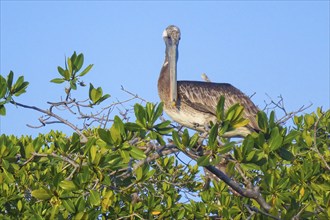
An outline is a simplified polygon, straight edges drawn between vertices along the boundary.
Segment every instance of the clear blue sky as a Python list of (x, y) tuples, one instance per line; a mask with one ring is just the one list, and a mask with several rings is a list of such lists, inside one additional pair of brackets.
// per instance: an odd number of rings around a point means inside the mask
[[(206, 73), (213, 82), (229, 82), (248, 95), (256, 93), (252, 100), (260, 107), (264, 107), (264, 100), (268, 100), (266, 93), (275, 99), (279, 94), (283, 96), (288, 111), (295, 111), (301, 106), (313, 103), (313, 107), (306, 111), (311, 112), (319, 106), (329, 110), (329, 1), (275, 1), (165, 2), (121, 2), (101, 1), (97, 2), (73, 1), (69, 2), (61, 1), (1, 1), (1, 74), (6, 76), (12, 69), (17, 76), (22, 74), (30, 84), (27, 93), (17, 98), (15, 101), (47, 108), (46, 101), (57, 101), (62, 94), (62, 87), (48, 82), (57, 76), (57, 65), (63, 66), (65, 56), (70, 56), (73, 51), (85, 53), (85, 64), (94, 63), (94, 69), (84, 78), (86, 83), (92, 82), (96, 86), (101, 86), (105, 92), (109, 93), (113, 96), (106, 104), (129, 97), (120, 90), (121, 84), (130, 91), (152, 102), (158, 102), (157, 80), (164, 57), (164, 43), (162, 39), (162, 32), (170, 23), (180, 27), (182, 34), (179, 48), (178, 79), (187, 80), (201, 80), (200, 73)], [(7, 110), (7, 117), (1, 117), (1, 133), (10, 134), (35, 134), (53, 129), (60, 129), (68, 132), (72, 131), (62, 126), (52, 125), (45, 129), (34, 130), (26, 127), (25, 124), (36, 124), (40, 114), (33, 111), (10, 106)]]

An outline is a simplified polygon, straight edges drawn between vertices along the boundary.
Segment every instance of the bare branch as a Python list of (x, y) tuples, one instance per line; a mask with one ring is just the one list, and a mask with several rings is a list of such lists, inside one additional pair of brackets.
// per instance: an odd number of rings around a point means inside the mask
[(64, 119), (56, 114), (55, 114), (49, 110), (44, 110), (34, 106), (31, 106), (19, 103), (12, 101), (10, 101), (10, 103), (21, 107), (35, 110), (43, 113), (47, 115), (55, 118), (61, 122), (67, 125), (72, 128), (72, 129), (76, 131), (77, 134), (81, 137), (81, 141), (82, 143), (86, 143), (88, 139), (87, 138), (77, 127), (68, 121)]
[(261, 207), (267, 211), (268, 211), (272, 208), (271, 207), (265, 200), (260, 193), (259, 188), (260, 187), (256, 187), (256, 186), (251, 189), (247, 189), (243, 188), (236, 182), (230, 178), (225, 174), (221, 171), (214, 167), (214, 166), (209, 165), (204, 167), (206, 168), (206, 169), (215, 175), (233, 189), (237, 192), (242, 196), (249, 198), (251, 198), (255, 200), (259, 203)]
[(139, 99), (144, 102), (146, 102), (148, 101), (142, 98), (136, 94), (134, 94), (125, 89), (121, 84), (121, 90), (125, 92), (138, 99)]
[(312, 106), (312, 103), (311, 103), (307, 106), (302, 106), (296, 111), (288, 112), (285, 107), (284, 102), (284, 100), (282, 96), (278, 96), (279, 100), (277, 102), (272, 99), (268, 94), (266, 94), (267, 96), (270, 100), (270, 101), (268, 104), (265, 100), (265, 104), (266, 104), (263, 110), (264, 112), (266, 109), (267, 113), (269, 110), (280, 109), (284, 114), (284, 116), (276, 121), (277, 124), (283, 124), (290, 119), (295, 115), (298, 115), (296, 114), (301, 113)]

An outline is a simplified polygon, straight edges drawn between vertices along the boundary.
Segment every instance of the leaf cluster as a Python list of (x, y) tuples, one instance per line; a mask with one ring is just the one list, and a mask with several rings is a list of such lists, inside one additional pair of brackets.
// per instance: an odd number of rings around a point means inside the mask
[(0, 77), (0, 115), (4, 116), (5, 114), (6, 116), (6, 111), (5, 104), (9, 103), (10, 102), (14, 102), (13, 97), (13, 95), (17, 97), (26, 92), (26, 89), (30, 82), (24, 81), (24, 76), (19, 76), (15, 83), (14, 80), (14, 75), (13, 71), (10, 71), (10, 72), (6, 78), (4, 78), (1, 74)]

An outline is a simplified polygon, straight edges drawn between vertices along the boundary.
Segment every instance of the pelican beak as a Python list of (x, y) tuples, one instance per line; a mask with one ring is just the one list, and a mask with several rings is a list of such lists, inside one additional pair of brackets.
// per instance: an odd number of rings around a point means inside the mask
[(170, 97), (171, 101), (175, 106), (177, 99), (177, 66), (178, 52), (178, 48), (177, 44), (172, 44), (174, 45), (171, 45), (168, 52), (169, 52), (169, 56), (170, 80)]

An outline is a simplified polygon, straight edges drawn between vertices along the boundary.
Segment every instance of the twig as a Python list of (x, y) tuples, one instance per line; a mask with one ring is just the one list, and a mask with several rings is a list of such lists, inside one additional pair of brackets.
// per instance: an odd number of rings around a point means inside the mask
[(78, 128), (78, 127), (74, 125), (68, 121), (64, 119), (56, 114), (55, 114), (49, 110), (44, 110), (34, 106), (31, 106), (27, 105), (12, 101), (10, 101), (10, 103), (24, 108), (32, 109), (38, 111), (55, 118), (72, 128), (74, 130), (75, 130), (77, 134), (81, 137), (81, 141), (82, 143), (86, 143), (88, 139), (87, 138)]
[(260, 213), (264, 215), (273, 219), (279, 220), (281, 219), (277, 217), (269, 214), (255, 207), (250, 206), (246, 204), (244, 206), (248, 209), (250, 213), (254, 212), (256, 213)]
[(134, 94), (131, 92), (130, 92), (127, 90), (121, 85), (121, 90), (127, 93), (136, 98), (141, 100), (142, 101), (146, 103), (148, 101), (142, 98), (136, 94)]

